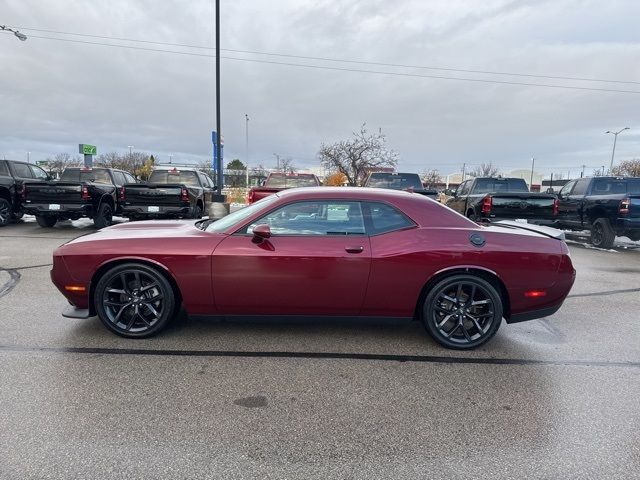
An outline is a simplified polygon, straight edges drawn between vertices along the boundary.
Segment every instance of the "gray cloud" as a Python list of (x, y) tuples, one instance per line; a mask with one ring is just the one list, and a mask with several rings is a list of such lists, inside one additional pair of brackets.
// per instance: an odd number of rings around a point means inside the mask
[[(272, 166), (274, 153), (292, 156), (299, 166), (314, 165), (320, 143), (342, 139), (364, 122), (387, 133), (390, 145), (400, 153), (400, 168), (417, 171), (434, 167), (446, 173), (457, 170), (463, 162), (471, 165), (490, 160), (507, 168), (526, 167), (534, 155), (542, 172), (563, 171), (582, 165), (599, 166), (608, 161), (612, 141), (603, 131), (630, 125), (618, 142), (617, 159), (640, 156), (639, 94), (608, 93), (380, 75), (223, 60), (223, 127), (226, 158), (244, 157), (245, 113), (250, 115), (250, 161)], [(245, 0), (223, 3), (223, 47), (334, 58), (499, 71), (640, 81), (640, 45), (635, 24), (640, 10), (636, 0), (527, 2), (523, 1), (377, 1), (261, 2)], [(8, 35), (0, 35), (0, 155), (24, 159), (28, 150), (36, 160), (61, 151), (74, 152), (79, 142), (95, 142), (101, 151), (125, 150), (128, 144), (167, 158), (206, 159), (211, 151), (210, 132), (214, 124), (214, 59), (40, 39), (33, 37), (57, 35), (26, 31), (32, 38), (23, 43)], [(213, 45), (213, 2), (154, 2), (147, 0), (93, 2), (9, 0), (1, 14), (0, 24), (186, 44)], [(495, 79), (490, 75), (368, 66), (311, 60), (297, 60), (224, 52), (226, 56), (427, 75)], [(595, 83), (515, 77), (498, 77), (502, 80), (640, 91), (640, 85)], [(212, 54), (208, 51), (136, 44), (143, 47)], [(66, 36), (70, 39), (99, 42), (103, 40)]]

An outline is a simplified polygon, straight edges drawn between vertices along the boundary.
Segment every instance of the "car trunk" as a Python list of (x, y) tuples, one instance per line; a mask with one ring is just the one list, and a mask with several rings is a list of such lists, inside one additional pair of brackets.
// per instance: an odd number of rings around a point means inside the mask
[(124, 186), (125, 192), (125, 203), (129, 204), (147, 206), (175, 206), (181, 199), (183, 186), (179, 184), (128, 184)]
[(47, 204), (67, 204), (84, 203), (82, 196), (82, 188), (83, 184), (78, 182), (58, 182), (51, 181), (39, 183), (24, 183), (26, 200), (30, 203)]
[(491, 211), (490, 215), (499, 218), (530, 219), (554, 219), (554, 207), (555, 197), (550, 195), (539, 195), (523, 193), (517, 193), (511, 194), (505, 193), (501, 193), (496, 195), (492, 195)]

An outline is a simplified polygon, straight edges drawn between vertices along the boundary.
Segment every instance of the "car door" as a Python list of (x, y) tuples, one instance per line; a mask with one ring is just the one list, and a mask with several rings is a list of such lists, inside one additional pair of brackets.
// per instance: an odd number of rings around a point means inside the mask
[(558, 222), (565, 226), (579, 226), (579, 216), (577, 210), (577, 206), (570, 197), (570, 195), (577, 181), (577, 179), (569, 182), (562, 188), (558, 194)]
[(466, 196), (468, 193), (471, 180), (467, 180), (459, 185), (455, 193), (455, 196), (448, 201), (446, 205), (454, 210), (463, 215), (465, 215), (465, 208)]
[[(295, 201), (275, 209), (223, 240), (213, 252), (212, 269), (214, 297), (219, 312), (225, 314), (266, 315), (335, 315), (354, 316), (360, 313), (368, 281), (371, 258), (370, 242), (365, 230), (361, 202), (340, 200)], [(258, 243), (251, 234), (254, 227), (264, 224), (269, 225), (272, 236)]]

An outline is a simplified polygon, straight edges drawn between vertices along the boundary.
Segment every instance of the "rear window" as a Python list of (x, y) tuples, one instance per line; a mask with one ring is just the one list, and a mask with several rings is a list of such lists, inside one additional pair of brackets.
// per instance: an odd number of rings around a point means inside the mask
[(591, 195), (608, 195), (628, 193), (640, 193), (640, 178), (626, 179), (603, 178), (594, 180)]
[(477, 179), (473, 193), (510, 192), (529, 192), (526, 183), (523, 179), (492, 179), (489, 178), (485, 179)]
[(182, 184), (192, 186), (199, 186), (197, 174), (195, 171), (189, 171), (157, 170), (151, 173), (149, 180), (150, 183), (169, 184)]
[(317, 184), (314, 175), (286, 175), (283, 174), (279, 175), (272, 175), (267, 178), (265, 185), (266, 187), (279, 188), (288, 188), (303, 187), (316, 186)]
[(86, 170), (82, 169), (66, 169), (62, 174), (60, 178), (60, 182), (85, 182), (105, 184), (112, 184), (112, 181), (107, 170), (105, 169), (90, 169)]
[(422, 189), (422, 184), (418, 175), (416, 174), (390, 173), (372, 173), (366, 186), (377, 188), (383, 188), (399, 190), (405, 190), (409, 188)]
[(9, 173), (8, 168), (6, 162), (0, 161), (0, 175), (5, 176), (9, 176)]

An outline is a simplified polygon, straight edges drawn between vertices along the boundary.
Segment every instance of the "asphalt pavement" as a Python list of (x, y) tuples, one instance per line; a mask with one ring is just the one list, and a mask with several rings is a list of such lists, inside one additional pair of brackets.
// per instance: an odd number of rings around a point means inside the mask
[(584, 247), (579, 237), (569, 242), (578, 275), (573, 291), (560, 311), (550, 318), (503, 326), (490, 344), (468, 353), (441, 349), (416, 323), (262, 322), (222, 323), (190, 320), (184, 316), (158, 337), (133, 342), (108, 333), (96, 318), (85, 320), (64, 319), (59, 313), (67, 302), (48, 280), (52, 251), (67, 240), (93, 231), (90, 222), (80, 220), (45, 229), (29, 221), (0, 229), (0, 479), (139, 478), (317, 478), (321, 479), (456, 478), (640, 478), (640, 284), (640, 248), (624, 243), (607, 252)]

